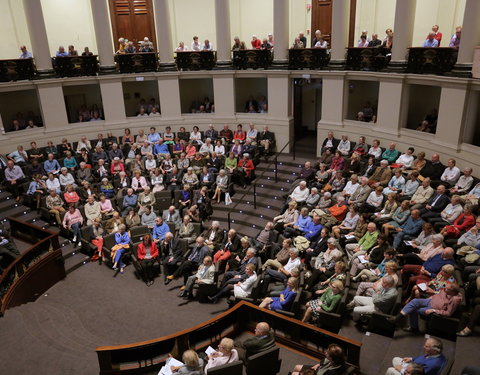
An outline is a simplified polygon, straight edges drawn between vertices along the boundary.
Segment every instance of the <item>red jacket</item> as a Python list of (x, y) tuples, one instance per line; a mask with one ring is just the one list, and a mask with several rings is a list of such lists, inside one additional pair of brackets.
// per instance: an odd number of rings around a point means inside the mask
[[(137, 254), (138, 260), (143, 260), (145, 257), (146, 253), (146, 249), (144, 244), (143, 241), (138, 245)], [(157, 258), (159, 254), (158, 249), (155, 242), (151, 241), (150, 251), (152, 258)]]
[[(452, 235), (457, 238), (459, 237), (462, 231), (467, 231), (472, 228), (475, 224), (475, 218), (472, 214), (468, 215), (466, 215), (462, 212), (454, 222), (452, 225), (447, 225), (445, 229), (446, 229), (447, 233)], [(462, 221), (463, 218), (463, 223)]]
[(251, 175), (251, 171), (255, 169), (255, 167), (252, 161), (252, 160), (249, 159), (245, 161), (244, 159), (240, 159), (237, 164), (237, 167), (241, 167), (245, 169), (245, 172), (247, 176), (249, 176)]
[(256, 49), (260, 49), (262, 44), (261, 40), (257, 39), (254, 41), (252, 40), (251, 42), (252, 48)]

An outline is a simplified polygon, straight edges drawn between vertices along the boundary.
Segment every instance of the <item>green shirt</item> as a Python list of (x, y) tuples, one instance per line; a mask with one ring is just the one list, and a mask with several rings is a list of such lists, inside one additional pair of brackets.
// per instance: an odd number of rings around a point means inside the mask
[(375, 245), (377, 238), (379, 234), (378, 231), (371, 233), (367, 231), (358, 243), (361, 246), (362, 250), (363, 250), (367, 251)]
[(322, 295), (319, 300), (323, 303), (322, 304), (321, 306), (324, 311), (329, 312), (335, 310), (342, 297), (342, 293), (334, 294), (331, 288), (329, 287)]
[(232, 169), (236, 168), (237, 164), (237, 162), (236, 158), (232, 159), (231, 159), (227, 157), (225, 160), (225, 167), (228, 168), (232, 168)]
[(386, 149), (383, 153), (381, 157), (389, 162), (389, 164), (391, 164), (397, 160), (399, 153), (397, 150)]

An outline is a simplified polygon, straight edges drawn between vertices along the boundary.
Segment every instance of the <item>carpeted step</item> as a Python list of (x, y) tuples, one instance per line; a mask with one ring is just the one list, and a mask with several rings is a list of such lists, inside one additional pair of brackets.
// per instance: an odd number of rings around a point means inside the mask
[(82, 249), (69, 241), (67, 241), (64, 246), (61, 246), (62, 253), (63, 257), (65, 260), (80, 252), (80, 249)]
[(276, 216), (278, 212), (277, 208), (272, 207), (268, 208), (265, 206), (257, 204), (257, 209), (254, 208), (253, 202), (250, 202), (250, 204), (244, 203), (239, 203), (233, 212), (229, 206), (221, 205), (214, 205), (214, 213), (217, 211), (231, 211), (231, 216), (236, 215), (234, 216), (243, 215), (249, 215), (254, 221), (257, 217), (262, 218), (270, 218)]
[(11, 209), (11, 208), (20, 206), (20, 203), (17, 202), (13, 199), (7, 199), (5, 200), (0, 202), (0, 211), (5, 211)]
[(78, 247), (77, 246), (78, 252), (65, 259), (65, 270), (67, 274), (67, 275), (82, 266), (89, 262), (90, 262), (90, 257), (87, 256), (79, 252), (80, 248)]
[(25, 215), (31, 211), (28, 207), (16, 203), (16, 204), (8, 209), (0, 209), (0, 220), (2, 220), (8, 217), (13, 217), (17, 218), (21, 221), (21, 216)]

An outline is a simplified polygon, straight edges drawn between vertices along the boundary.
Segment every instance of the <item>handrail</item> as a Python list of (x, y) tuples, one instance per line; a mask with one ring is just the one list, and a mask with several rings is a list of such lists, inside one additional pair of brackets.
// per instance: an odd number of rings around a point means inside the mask
[(241, 332), (253, 331), (257, 322), (262, 321), (269, 323), (277, 343), (285, 345), (306, 355), (317, 358), (323, 358), (323, 349), (333, 342), (340, 345), (344, 350), (349, 363), (358, 367), (361, 346), (361, 342), (347, 338), (275, 312), (257, 306), (245, 301), (241, 301), (229, 310), (191, 328), (159, 338), (134, 343), (115, 346), (102, 346), (96, 348), (101, 375), (143, 374), (157, 371), (165, 361), (168, 354), (179, 357), (186, 349), (200, 350), (209, 345), (215, 345), (225, 336), (233, 337)]
[[(39, 228), (29, 223), (22, 222), (12, 217), (8, 217), (12, 231), (21, 234), (24, 240), (28, 240), (30, 236), (38, 238), (43, 234), (47, 237), (45, 237), (36, 242), (22, 254), (15, 259), (4, 271), (0, 276), (0, 287), (2, 291), (2, 295), (0, 295), (0, 314), (3, 314), (7, 307), (5, 303), (9, 297), (8, 295), (8, 291), (13, 284), (26, 273), (31, 264), (42, 255), (50, 251), (53, 251), (59, 248), (58, 234), (47, 230)], [(27, 228), (31, 231), (35, 232), (36, 234), (21, 233), (20, 227)]]
[[(234, 209), (242, 202), (244, 197), (248, 194), (253, 187), (254, 199), (253, 197), (254, 209), (257, 209), (256, 203), (257, 205), (256, 198), (256, 180), (263, 177), (264, 173), (268, 171), (272, 161), (270, 160), (268, 165), (266, 169), (264, 170), (260, 176), (256, 176), (254, 181), (252, 185), (251, 184), (243, 194), (239, 201), (232, 206), (227, 213), (228, 229), (229, 231), (231, 228), (231, 214)], [(283, 147), (280, 151), (276, 152), (273, 159), (275, 163), (275, 167), (274, 171), (275, 175), (275, 182), (278, 183), (277, 169), (278, 171), (278, 157), (285, 149), (290, 143), (289, 140)]]

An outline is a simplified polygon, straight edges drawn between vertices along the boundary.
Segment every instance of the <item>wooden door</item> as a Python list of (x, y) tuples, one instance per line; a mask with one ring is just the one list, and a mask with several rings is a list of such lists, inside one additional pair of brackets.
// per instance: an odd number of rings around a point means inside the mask
[(155, 33), (155, 28), (154, 24), (152, 0), (109, 0), (111, 20), (115, 48), (118, 48), (118, 38), (123, 37), (134, 43), (138, 51), (138, 43), (143, 41), (144, 37), (148, 37), (153, 44), (154, 50), (157, 47)]
[(312, 41), (315, 36), (315, 31), (320, 30), (324, 38), (327, 42), (329, 47), (331, 46), (332, 17), (332, 5), (333, 1), (329, 0), (312, 0), (312, 18), (311, 22), (312, 26), (312, 31), (311, 33)]

